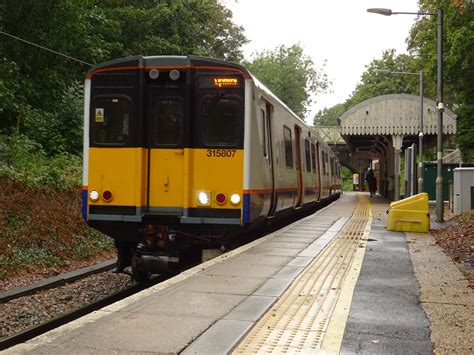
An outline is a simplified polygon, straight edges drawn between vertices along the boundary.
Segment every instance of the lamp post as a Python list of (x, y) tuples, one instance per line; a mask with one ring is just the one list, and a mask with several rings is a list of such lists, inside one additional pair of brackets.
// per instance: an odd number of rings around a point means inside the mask
[(424, 82), (423, 76), (423, 72), (421, 69), (419, 73), (413, 72), (395, 71), (380, 69), (376, 72), (381, 72), (389, 74), (412, 75), (419, 75), (419, 94), (420, 98), (419, 121), (419, 127), (418, 136), (419, 142), (418, 146), (419, 150), (418, 154), (419, 158), (418, 169), (418, 193), (421, 193), (423, 190), (422, 164), (423, 142), (423, 108), (423, 80)]
[(437, 109), (438, 113), (437, 132), (437, 167), (436, 190), (436, 222), (443, 222), (444, 218), (443, 184), (442, 169), (442, 138), (444, 105), (443, 100), (443, 34), (443, 12), (440, 8), (437, 13), (423, 12), (394, 12), (390, 9), (380, 8), (368, 8), (367, 12), (388, 16), (400, 14), (416, 15), (421, 16), (437, 16), (438, 25), (437, 28)]

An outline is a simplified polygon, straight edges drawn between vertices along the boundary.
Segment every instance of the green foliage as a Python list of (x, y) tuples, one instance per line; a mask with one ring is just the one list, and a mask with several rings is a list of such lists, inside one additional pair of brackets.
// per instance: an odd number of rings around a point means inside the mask
[(348, 168), (344, 167), (341, 168), (342, 189), (344, 191), (352, 191), (353, 189), (353, 178), (352, 173)]
[(0, 61), (0, 132), (9, 127), (17, 127), (17, 121), (16, 117), (22, 104), (22, 99), (20, 94), (19, 96), (19, 70), (18, 66), (15, 62), (7, 60), (6, 58), (1, 58)]
[(335, 126), (339, 125), (337, 120), (344, 112), (348, 110), (349, 106), (347, 102), (342, 104), (338, 104), (329, 108), (325, 108), (319, 111), (315, 116), (313, 120), (313, 125), (326, 126)]
[(102, 8), (103, 13), (115, 30), (111, 32), (110, 28), (102, 28), (103, 37), (110, 43), (116, 43), (112, 52), (113, 57), (136, 54), (149, 55), (166, 54), (181, 55), (194, 54), (236, 61), (242, 60), (242, 53), (241, 46), (248, 41), (243, 34), (243, 28), (232, 23), (232, 13), (216, 0), (168, 0), (158, 2), (114, 1), (98, 2)]
[[(457, 127), (458, 131), (455, 140), (462, 152), (464, 161), (474, 161), (474, 106), (474, 7), (461, 1), (439, 0), (419, 0), (420, 10), (437, 13), (439, 8), (444, 11), (443, 41), (444, 47), (444, 103), (458, 115)], [(436, 98), (437, 58), (437, 16), (421, 17), (416, 22), (411, 31), (407, 42), (411, 54), (416, 56), (418, 64), (426, 73), (426, 85), (425, 96)]]
[[(383, 51), (381, 59), (375, 59), (366, 67), (366, 71), (362, 74), (361, 83), (357, 85), (355, 90), (352, 94), (350, 100), (350, 107), (366, 100), (380, 95), (406, 93), (415, 95), (419, 95), (419, 70), (416, 69), (415, 63), (413, 58), (405, 54), (397, 55), (395, 49)], [(389, 72), (409, 72), (416, 73), (416, 75), (398, 74), (393, 74)]]
[(42, 148), (41, 145), (23, 135), (13, 135), (9, 136), (0, 136), (0, 179), (4, 180), (8, 180), (29, 188), (53, 190), (70, 190), (80, 187), (82, 167), (80, 157), (64, 153), (49, 158)]
[(252, 61), (244, 64), (251, 71), (278, 97), (291, 109), (298, 115), (302, 116), (306, 113), (311, 102), (311, 95), (326, 90), (330, 84), (322, 69), (317, 71), (311, 58), (304, 54), (303, 48), (297, 44), (290, 47), (282, 45), (272, 51), (268, 50), (255, 54)]
[(49, 156), (65, 152), (76, 154), (80, 152), (82, 143), (82, 81), (89, 67), (86, 63), (97, 63), (130, 55), (161, 55), (165, 54), (182, 55), (195, 54), (237, 61), (242, 59), (242, 46), (247, 40), (243, 34), (243, 28), (232, 23), (232, 13), (217, 0), (164, 0), (160, 1), (114, 0), (103, 1), (93, 0), (51, 0), (46, 2), (31, 0), (3, 0), (0, 5), (0, 29), (5, 32), (85, 62), (84, 64), (1, 34), (0, 51), (4, 58), (0, 58), (0, 134), (21, 133), (40, 144)]

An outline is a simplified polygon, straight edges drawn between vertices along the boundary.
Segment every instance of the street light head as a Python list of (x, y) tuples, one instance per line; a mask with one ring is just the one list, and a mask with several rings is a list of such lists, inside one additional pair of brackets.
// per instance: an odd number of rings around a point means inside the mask
[(391, 16), (392, 15), (392, 11), (391, 9), (381, 8), (370, 8), (366, 10), (368, 11), (367, 12), (371, 13), (382, 14), (380, 15)]

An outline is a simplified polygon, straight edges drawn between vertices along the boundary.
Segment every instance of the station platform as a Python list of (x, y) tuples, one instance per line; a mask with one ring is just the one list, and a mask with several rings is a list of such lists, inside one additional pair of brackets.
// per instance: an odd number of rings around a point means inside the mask
[(193, 268), (169, 280), (13, 348), (7, 349), (5, 353), (133, 354), (150, 353), (212, 354), (287, 353), (433, 353), (433, 346), (430, 337), (430, 323), (420, 303), (419, 285), (415, 276), (405, 233), (385, 231), (385, 213), (389, 203), (381, 198), (369, 198), (368, 194), (351, 192), (327, 207), (278, 231)]

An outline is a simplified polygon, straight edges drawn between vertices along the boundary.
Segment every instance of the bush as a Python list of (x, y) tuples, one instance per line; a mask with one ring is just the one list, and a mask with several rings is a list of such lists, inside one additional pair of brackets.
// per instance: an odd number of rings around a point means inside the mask
[(61, 266), (71, 260), (86, 260), (104, 251), (109, 251), (113, 249), (112, 239), (88, 227), (81, 217), (81, 157), (65, 153), (48, 157), (41, 145), (20, 134), (12, 136), (0, 136), (0, 279), (13, 275), (22, 270), (44, 269)]
[(81, 158), (77, 156), (66, 153), (62, 153), (52, 157), (48, 157), (40, 144), (33, 141), (22, 135), (13, 135), (11, 136), (0, 136), (0, 179), (9, 180), (27, 188), (55, 190), (60, 190), (65, 191), (81, 187)]

